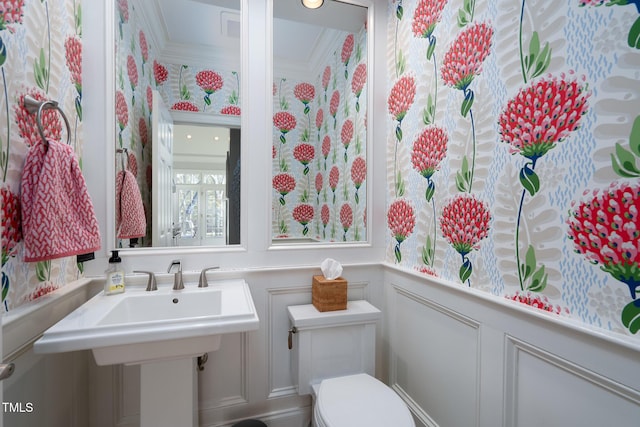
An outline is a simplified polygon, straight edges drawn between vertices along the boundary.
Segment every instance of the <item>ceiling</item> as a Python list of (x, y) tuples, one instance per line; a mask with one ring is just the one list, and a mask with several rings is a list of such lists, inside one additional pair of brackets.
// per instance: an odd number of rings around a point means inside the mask
[[(207, 57), (212, 61), (237, 61), (239, 69), (240, 36), (241, 28), (240, 0), (146, 0), (140, 2), (143, 18), (150, 29), (160, 60), (195, 64), (205, 62)], [(319, 9), (311, 10), (303, 7), (300, 0), (273, 0), (274, 23), (273, 28), (273, 47), (274, 63), (289, 63), (312, 64), (314, 56), (322, 55), (326, 37), (339, 37), (340, 31), (359, 32), (366, 20), (366, 8), (329, 0)]]

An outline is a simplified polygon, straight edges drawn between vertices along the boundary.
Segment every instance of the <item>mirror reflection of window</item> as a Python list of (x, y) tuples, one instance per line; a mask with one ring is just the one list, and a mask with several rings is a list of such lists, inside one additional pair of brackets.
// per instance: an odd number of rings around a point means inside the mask
[(226, 174), (225, 170), (215, 171), (186, 171), (178, 170), (175, 175), (177, 206), (176, 216), (178, 220), (174, 227), (174, 246), (215, 246), (224, 245), (227, 239), (226, 222)]
[[(189, 215), (178, 217), (177, 170), (187, 173), (216, 174), (220, 171), (227, 177), (228, 156), (234, 161), (231, 171), (240, 170), (240, 120), (242, 107), (240, 103), (241, 37), (241, 0), (131, 0), (114, 2), (115, 82), (116, 137), (114, 143), (116, 149), (127, 149), (132, 171), (136, 173), (147, 225), (146, 233), (136, 243), (137, 247), (162, 246), (240, 244), (240, 217), (239, 194), (234, 194), (240, 184), (217, 184), (216, 188), (191, 190), (192, 205)], [(217, 154), (208, 151), (213, 141), (201, 152), (194, 133), (190, 147), (178, 147), (180, 135), (176, 132), (166, 146), (172, 148), (162, 159), (162, 167), (155, 167), (162, 126), (178, 128), (185, 123), (211, 129), (225, 127), (228, 135), (230, 128), (237, 132), (231, 149), (226, 135), (226, 147)], [(168, 109), (169, 122), (153, 105), (155, 97)], [(134, 247), (129, 242), (115, 237), (117, 247)]]

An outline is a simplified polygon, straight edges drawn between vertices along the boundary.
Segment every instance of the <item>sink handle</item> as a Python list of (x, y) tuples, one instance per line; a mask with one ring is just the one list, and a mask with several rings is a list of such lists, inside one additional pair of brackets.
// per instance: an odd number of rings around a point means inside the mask
[(217, 269), (220, 267), (217, 266), (213, 267), (206, 268), (202, 270), (200, 275), (198, 287), (202, 288), (203, 287), (208, 287), (208, 283), (206, 275), (206, 272), (210, 270)]
[(146, 274), (148, 275), (148, 279), (146, 291), (156, 291), (157, 289), (157, 285), (156, 278), (154, 273), (149, 271), (133, 271), (133, 273), (137, 273)]

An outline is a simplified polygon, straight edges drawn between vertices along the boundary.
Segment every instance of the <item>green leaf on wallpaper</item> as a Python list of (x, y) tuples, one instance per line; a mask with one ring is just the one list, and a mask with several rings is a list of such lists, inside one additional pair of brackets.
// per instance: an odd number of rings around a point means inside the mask
[(636, 334), (640, 329), (640, 304), (637, 299), (636, 301), (632, 301), (624, 307), (621, 313), (621, 319), (623, 324), (632, 334)]
[(461, 108), (461, 115), (465, 118), (473, 106), (474, 98), (475, 96), (473, 91), (468, 89), (465, 93), (465, 97), (462, 103)]
[(629, 31), (628, 38), (628, 44), (631, 48), (640, 49), (640, 17), (638, 17), (632, 25)]
[(396, 66), (397, 74), (400, 75), (404, 74), (406, 67), (406, 58), (405, 58), (402, 50), (399, 50), (397, 56), (396, 62)]
[(7, 56), (6, 46), (5, 45), (2, 38), (0, 36), (0, 66), (1, 66), (6, 62)]
[(182, 84), (181, 86), (180, 93), (180, 99), (183, 100), (188, 100), (192, 97), (191, 96), (190, 92), (186, 84)]
[(531, 280), (531, 284), (527, 288), (528, 291), (535, 292), (542, 292), (546, 288), (548, 275), (545, 272), (545, 268), (543, 264), (533, 275)]
[(228, 98), (228, 103), (232, 105), (237, 105), (238, 101), (238, 95), (236, 91), (237, 90), (233, 90), (231, 94)]
[(402, 141), (403, 133), (402, 134), (402, 129), (400, 123), (398, 123), (397, 127), (396, 125), (396, 130), (395, 132), (397, 141), (400, 142)]
[(77, 4), (75, 13), (74, 18), (76, 33), (77, 35), (81, 37), (82, 35), (82, 8), (81, 4)]
[(427, 100), (427, 105), (423, 111), (423, 122), (425, 125), (429, 125), (433, 123), (434, 123), (435, 117), (435, 105), (434, 100), (432, 94), (429, 94)]
[(41, 261), (36, 263), (36, 276), (40, 282), (43, 282), (49, 280), (50, 271), (51, 267), (51, 261)]
[(535, 251), (532, 245), (529, 245), (526, 254), (525, 259), (525, 263), (520, 265), (520, 270), (524, 280), (529, 278), (536, 267), (536, 258)]
[(458, 12), (457, 21), (458, 26), (462, 28), (463, 27), (464, 27), (469, 23), (469, 19), (467, 13), (462, 9), (461, 8)]
[(7, 251), (2, 251), (1, 256), (1, 265), (3, 266), (7, 263), (9, 259), (9, 255), (8, 255)]
[(281, 159), (280, 162), (280, 171), (283, 172), (287, 172), (289, 169), (288, 165), (285, 159)]
[(344, 103), (344, 114), (347, 118), (348, 117), (351, 115), (350, 112), (350, 103), (346, 102), (347, 103)]
[(1, 274), (2, 288), (2, 300), (3, 302), (6, 298), (9, 290), (10, 285), (8, 276), (6, 275), (4, 271), (3, 270)]
[(426, 59), (429, 60), (431, 60), (433, 56), (435, 49), (436, 45), (436, 41), (435, 37), (432, 37), (432, 40), (429, 41), (429, 45), (427, 49), (426, 55)]
[(396, 244), (394, 248), (394, 252), (396, 260), (396, 263), (401, 263), (402, 259), (402, 254), (400, 248), (400, 244)]
[(431, 180), (429, 180), (427, 188), (425, 191), (425, 198), (427, 202), (430, 202), (433, 197), (435, 193), (435, 183)]
[(43, 48), (41, 48), (39, 57), (35, 59), (34, 64), (34, 76), (37, 86), (41, 89), (46, 91), (47, 74), (45, 54)]
[(82, 121), (82, 110), (81, 99), (79, 96), (75, 98), (75, 103), (74, 101), (75, 107), (75, 109), (79, 120)]
[(551, 56), (551, 49), (549, 43), (545, 43), (544, 48), (540, 52), (540, 42), (538, 33), (534, 30), (529, 46), (529, 55), (524, 58), (524, 62), (527, 76), (531, 79), (539, 76), (544, 73), (550, 64)]
[(401, 3), (397, 5), (396, 12), (396, 16), (398, 20), (402, 20), (404, 12), (404, 10), (402, 5)]
[(456, 172), (456, 188), (461, 192), (468, 192), (471, 188), (471, 172), (469, 169), (469, 164), (466, 156), (464, 156), (462, 162), (461, 170)]
[(640, 171), (636, 165), (636, 158), (633, 153), (627, 150), (618, 143), (616, 143), (615, 153), (611, 154), (612, 167), (615, 173), (622, 177), (631, 178), (640, 177)]
[(475, 0), (464, 0), (462, 8), (458, 10), (457, 22), (459, 27), (463, 27), (470, 23), (473, 19), (473, 14), (475, 7)]
[(124, 79), (122, 71), (122, 69), (119, 69), (118, 72), (118, 85), (120, 89), (120, 90), (124, 90)]
[(396, 196), (399, 197), (403, 196), (405, 191), (405, 184), (402, 175), (401, 171), (398, 171), (397, 174), (395, 188), (396, 192)]
[(634, 121), (630, 135), (629, 140), (630, 148), (636, 155), (640, 157), (640, 116), (637, 116)]
[(470, 277), (472, 273), (473, 269), (472, 270), (472, 265), (469, 259), (465, 259), (459, 270), (459, 277), (460, 279), (463, 283), (467, 281)]
[(524, 188), (528, 191), (531, 196), (533, 196), (539, 191), (540, 187), (540, 181), (538, 176), (535, 172), (531, 167), (528, 162), (520, 171), (519, 176), (520, 181)]
[(540, 54), (536, 59), (534, 72), (531, 77), (533, 78), (537, 77), (541, 75), (545, 72), (549, 65), (551, 60), (551, 56), (552, 50), (548, 42), (545, 45), (545, 46)]
[(431, 235), (426, 237), (425, 245), (422, 249), (422, 256), (421, 256), (423, 264), (427, 265), (428, 266), (432, 266), (434, 258), (434, 253)]

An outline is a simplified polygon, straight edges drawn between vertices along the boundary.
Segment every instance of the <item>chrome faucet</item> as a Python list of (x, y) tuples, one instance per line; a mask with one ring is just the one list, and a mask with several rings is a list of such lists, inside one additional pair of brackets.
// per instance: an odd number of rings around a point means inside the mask
[(133, 273), (139, 273), (146, 274), (148, 275), (148, 279), (146, 291), (156, 291), (157, 289), (157, 283), (156, 278), (154, 273), (149, 271), (133, 271)]
[(182, 274), (182, 268), (181, 261), (179, 260), (173, 260), (170, 265), (167, 271), (167, 274), (171, 272), (173, 266), (176, 265), (178, 266), (178, 270), (176, 272), (174, 276), (174, 284), (172, 289), (175, 290), (179, 290), (184, 289), (184, 284)]
[(210, 270), (217, 269), (220, 267), (216, 266), (215, 267), (211, 267), (203, 269), (200, 274), (198, 287), (208, 287), (208, 283), (206, 275), (206, 272)]

